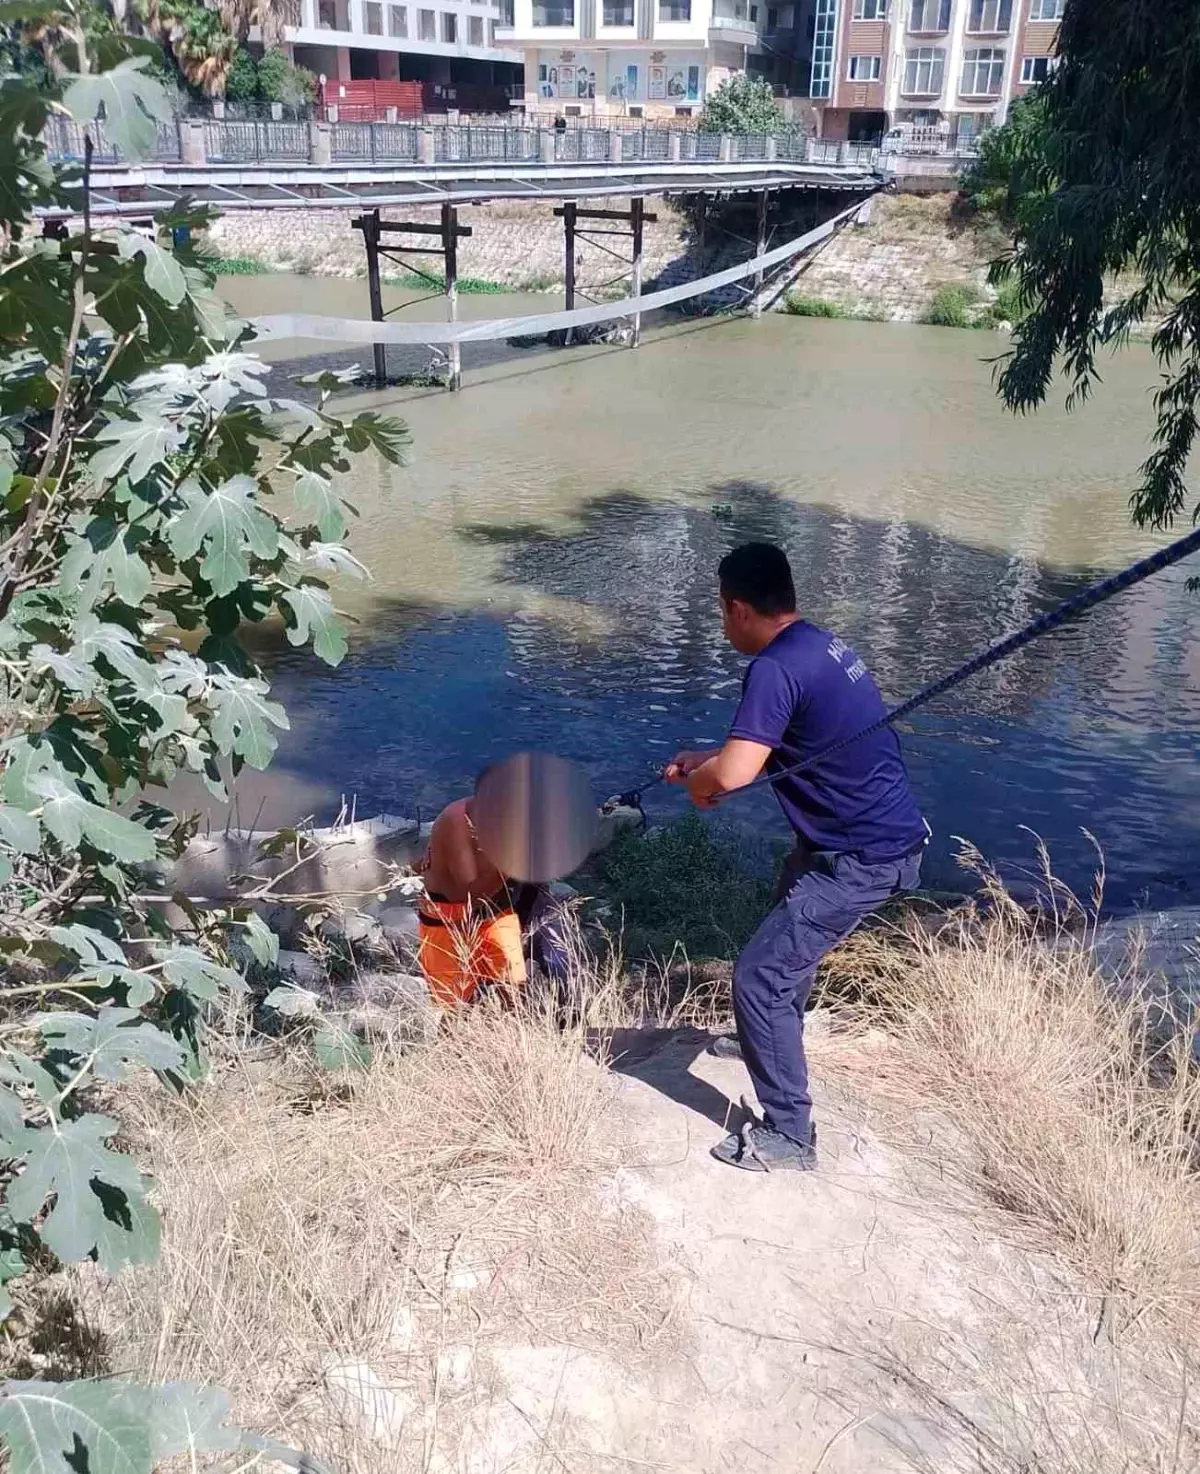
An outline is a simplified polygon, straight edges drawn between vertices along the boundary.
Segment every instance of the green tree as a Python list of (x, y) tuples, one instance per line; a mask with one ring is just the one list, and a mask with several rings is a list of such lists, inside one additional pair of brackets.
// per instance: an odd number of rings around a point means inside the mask
[(312, 73), (306, 69), (295, 66), (284, 52), (276, 48), (267, 49), (258, 65), (258, 92), (264, 101), (282, 103), (292, 107), (299, 107), (316, 99), (316, 80)]
[(1045, 125), (1045, 105), (1039, 91), (1014, 101), (1007, 120), (1001, 127), (989, 130), (980, 136), (978, 158), (965, 170), (961, 178), (958, 205), (961, 214), (993, 217), (1009, 225), (1015, 222), (1021, 205), (1037, 183), (1029, 177), (1027, 166), (1031, 143), (1036, 141)]
[(1165, 375), (1155, 397), (1155, 443), (1130, 502), (1137, 523), (1162, 528), (1190, 508), (1185, 468), (1197, 434), (1197, 397), (1200, 393), (1200, 113), (1189, 101), (1200, 60), (1200, 32), (1194, 0), (1161, 0), (1152, 7), (1118, 0), (1068, 0), (1060, 32), (1058, 66), (1039, 93), (1040, 122), (1021, 135), (1012, 160), (1024, 184), (1015, 210), (1013, 253), (993, 268), (993, 281), (1015, 280), (1031, 309), (1014, 334), (1013, 349), (998, 378), (1001, 395), (1012, 409), (1026, 411), (1041, 405), (1059, 368), (1070, 383), (1069, 404), (1083, 400), (1098, 377), (1097, 354), (1104, 345), (1122, 342), (1139, 321), (1159, 320), (1151, 345)]
[(698, 123), (700, 131), (719, 134), (766, 133), (779, 131), (783, 125), (783, 118), (769, 83), (763, 78), (741, 73), (729, 78), (707, 99)]
[[(245, 624), (279, 619), (290, 642), (335, 665), (346, 650), (327, 576), (359, 568), (342, 544), (349, 514), (334, 485), (356, 451), (400, 457), (404, 427), (367, 413), (345, 422), (327, 412), (328, 382), (315, 405), (274, 395), (194, 251), (175, 243), (209, 218), (185, 206), (162, 213), (152, 238), (91, 215), (88, 178), (97, 128), (130, 159), (145, 155), (170, 104), (139, 42), (92, 27), (95, 13), (64, 0), (36, 15), (54, 49), (44, 78), (7, 75), (0, 84), (0, 954), (0, 1320), (21, 1320), (27, 1300), (19, 1287), (29, 1267), (90, 1258), (109, 1272), (157, 1253), (158, 1222), (136, 1159), (117, 1146), (120, 1083), (131, 1068), (152, 1070), (178, 1090), (201, 1068), (204, 1022), (221, 995), (244, 990), (234, 940), (266, 963), (278, 943), (250, 909), (194, 909), (176, 927), (153, 898), (196, 824), (165, 801), (174, 778), (191, 772), (222, 795), (227, 772), (267, 766), (286, 718), (238, 637)], [(295, 1455), (227, 1428), (224, 1394), (182, 1385), (150, 1389), (109, 1381), (0, 1384), (0, 1439), (11, 1474), (146, 1474), (161, 1458), (236, 1447), (297, 1461)], [(51, 165), (41, 136), (52, 113), (66, 114), (86, 134), (83, 168)], [(46, 211), (63, 221), (55, 239), (41, 233)], [(95, 1084), (104, 1082), (108, 1112), (97, 1111)]]
[(231, 101), (238, 102), (249, 102), (255, 100), (259, 94), (258, 64), (249, 49), (241, 45), (235, 53), (225, 80), (225, 97)]
[(237, 38), (226, 26), (219, 12), (206, 6), (201, 0), (134, 0), (136, 12), (147, 34), (155, 39), (174, 63), (187, 86), (209, 96), (224, 97), (226, 79), (238, 48)]

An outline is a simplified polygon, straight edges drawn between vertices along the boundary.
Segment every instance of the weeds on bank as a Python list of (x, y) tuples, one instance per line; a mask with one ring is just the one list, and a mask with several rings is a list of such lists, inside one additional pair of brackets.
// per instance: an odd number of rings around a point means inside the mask
[(230, 257), (214, 256), (207, 261), (210, 268), (217, 276), (254, 276), (271, 273), (274, 268), (257, 259), (245, 257)]
[[(424, 290), (444, 291), (446, 285), (444, 276), (434, 273), (427, 277), (405, 271), (399, 274), (383, 276), (383, 284), (408, 290)], [(456, 286), (459, 293), (467, 295), (492, 295), (510, 292), (512, 288), (487, 279), (465, 276), (457, 278)]]
[(1200, 1303), (1200, 1074), (1190, 1052), (1197, 1025), (1194, 1007), (1142, 972), (1136, 954), (1117, 981), (1100, 974), (1093, 955), (1091, 913), (1046, 875), (1057, 902), (1051, 915), (1032, 916), (1012, 900), (994, 874), (972, 853), (982, 886), (980, 897), (933, 922), (913, 916), (892, 932), (864, 931), (844, 947), (842, 965), (871, 976), (874, 1021), (883, 1024), (895, 1045), (875, 1084), (905, 1100), (914, 1113), (931, 1108), (946, 1115), (968, 1146), (959, 1166), (979, 1192), (1033, 1229), (1039, 1241), (1057, 1246), (1105, 1297), (1102, 1329), (1111, 1332), (1145, 1314), (1186, 1329), (1186, 1344), (1192, 1346)]
[(778, 858), (768, 847), (723, 824), (689, 814), (679, 822), (643, 833), (623, 833), (600, 858), (597, 868), (599, 883), (623, 931), (624, 947), (631, 958), (666, 960), (683, 952), (692, 963), (733, 959), (760, 922), (768, 906), (773, 887), (772, 862)]
[(562, 1344), (634, 1352), (669, 1332), (673, 1301), (636, 1216), (602, 1211), (596, 1184), (617, 1157), (612, 1081), (586, 1057), (584, 1025), (562, 1027), (552, 1010), (533, 1000), (509, 1013), (487, 1003), (445, 1021), (432, 1041), (416, 1049), (399, 1034), (377, 1041), (373, 1063), (363, 1071), (323, 1075), (302, 1052), (276, 1043), (240, 1050), (181, 1104), (145, 1092), (133, 1130), (153, 1162), (166, 1229), (161, 1260), (108, 1281), (86, 1280), (84, 1300), (104, 1332), (111, 1364), (146, 1379), (192, 1378), (236, 1388), (239, 1414), (250, 1427), (282, 1429), (335, 1468), (370, 1474), (427, 1467), (432, 1448), (452, 1454), (456, 1426), (510, 1346)]

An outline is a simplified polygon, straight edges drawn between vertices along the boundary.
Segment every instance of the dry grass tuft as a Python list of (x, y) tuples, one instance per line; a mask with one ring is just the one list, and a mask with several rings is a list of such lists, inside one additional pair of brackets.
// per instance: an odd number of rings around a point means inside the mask
[(1200, 1305), (1200, 1182), (1195, 1171), (1200, 1108), (1200, 1076), (1189, 1055), (1195, 1024), (1186, 1005), (1131, 970), (1118, 987), (1101, 977), (1092, 958), (1089, 913), (1055, 886), (1051, 913), (1031, 918), (985, 869), (983, 898), (934, 923), (914, 915), (892, 932), (863, 932), (843, 950), (840, 967), (870, 977), (869, 993), (895, 1046), (869, 1065), (877, 1086), (917, 1110), (931, 1109), (949, 1117), (969, 1147), (963, 1168), (982, 1193), (1059, 1249), (1104, 1297), (1109, 1328), (1149, 1315), (1188, 1328), (1189, 1341)]
[(492, 1345), (554, 1342), (637, 1351), (660, 1335), (671, 1311), (666, 1281), (651, 1264), (640, 1220), (603, 1204), (599, 1190), (614, 1158), (613, 1082), (584, 1056), (582, 1030), (562, 1030), (536, 1006), (510, 1013), (483, 1006), (446, 1022), (434, 1043), (416, 1051), (383, 1042), (371, 1067), (360, 1074), (321, 1076), (298, 1048), (275, 1047), (257, 1061), (245, 1054), (224, 1066), (184, 1105), (148, 1088), (128, 1118), (155, 1173), (166, 1228), (160, 1262), (84, 1291), (107, 1331), (113, 1368), (149, 1379), (193, 1378), (229, 1386), (244, 1425), (277, 1435), (353, 1474), (424, 1468), (451, 1454), (455, 1426), (488, 1394), (476, 1384)]

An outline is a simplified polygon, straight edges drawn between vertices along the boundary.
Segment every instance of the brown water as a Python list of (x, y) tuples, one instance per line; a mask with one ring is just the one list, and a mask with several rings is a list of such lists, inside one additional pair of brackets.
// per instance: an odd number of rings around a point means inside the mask
[[(375, 576), (368, 589), (339, 589), (339, 602), (360, 619), (347, 660), (335, 674), (285, 649), (270, 659), (293, 720), (269, 794), (269, 817), (328, 811), (354, 793), (360, 811), (431, 809), (468, 785), (481, 764), (519, 746), (540, 746), (585, 760), (601, 794), (626, 785), (677, 746), (720, 737), (736, 698), (741, 662), (721, 641), (712, 588), (715, 563), (730, 545), (755, 535), (781, 540), (791, 551), (804, 613), (851, 639), (895, 700), (946, 671), (982, 645), (1165, 540), (1131, 530), (1125, 504), (1151, 425), (1152, 360), (1136, 347), (1111, 362), (1093, 403), (1070, 417), (1057, 403), (1031, 419), (1013, 420), (997, 404), (985, 356), (1004, 349), (1003, 338), (952, 330), (773, 317), (656, 327), (640, 351), (601, 348), (529, 354), (480, 368), (467, 347), (463, 393), (392, 391), (349, 400), (403, 414), (414, 435), (412, 466), (399, 472), (364, 461), (346, 491), (361, 514), (350, 541)], [(1178, 569), (1160, 576), (956, 691), (913, 719), (904, 736), (914, 782), (937, 834), (930, 874), (948, 880), (955, 834), (1011, 866), (1031, 859), (1030, 826), (1048, 840), (1061, 869), (1078, 884), (1091, 872), (1088, 827), (1105, 847), (1113, 900), (1193, 897), (1200, 808), (1200, 604)], [(227, 283), (238, 307), (366, 315), (363, 283), (268, 277)], [(464, 297), (463, 314), (484, 317), (545, 308), (548, 298)], [(728, 814), (777, 832), (770, 799), (730, 805)], [(651, 817), (678, 813), (682, 800), (657, 790)], [(261, 796), (243, 793), (243, 818)], [(272, 345), (277, 361), (297, 345)]]

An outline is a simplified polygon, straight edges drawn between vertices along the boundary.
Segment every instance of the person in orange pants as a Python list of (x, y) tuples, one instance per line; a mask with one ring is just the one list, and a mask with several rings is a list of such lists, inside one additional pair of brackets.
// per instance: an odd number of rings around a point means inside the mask
[(424, 865), (425, 891), (419, 914), (419, 961), (434, 1000), (445, 1009), (455, 1008), (474, 999), (481, 988), (497, 987), (512, 995), (526, 984), (527, 974), (517, 902), (520, 887), (507, 879), (479, 848), (471, 815), (471, 799), (464, 798), (447, 805), (434, 824)]

